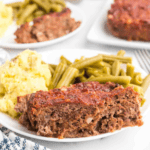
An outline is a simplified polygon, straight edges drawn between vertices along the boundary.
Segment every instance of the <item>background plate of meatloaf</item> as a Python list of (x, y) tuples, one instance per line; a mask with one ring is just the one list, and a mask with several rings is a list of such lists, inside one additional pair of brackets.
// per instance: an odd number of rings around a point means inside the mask
[[(107, 0), (107, 1), (103, 7), (103, 8), (99, 13), (98, 18), (93, 25), (87, 36), (87, 39), (92, 42), (101, 44), (117, 46), (123, 47), (138, 48), (146, 49), (150, 49), (150, 41), (127, 41), (129, 40), (119, 38), (113, 35), (112, 35), (107, 26), (107, 18), (108, 10), (110, 10), (111, 6), (114, 2), (114, 0)], [(119, 29), (119, 31), (116, 29), (117, 32), (121, 31)], [(120, 32), (127, 32), (123, 30), (123, 31)], [(139, 2), (142, 3), (142, 2), (143, 1)]]
[[(54, 138), (39, 136), (36, 135), (36, 132), (32, 132), (28, 130), (27, 129), (27, 128), (21, 125), (17, 120), (13, 119), (6, 114), (2, 113), (0, 113), (0, 123), (4, 126), (17, 133), (25, 136), (33, 138), (47, 141), (64, 142), (77, 142), (86, 141), (103, 138), (117, 133), (127, 128), (123, 128), (121, 129), (111, 133), (107, 133), (99, 135), (87, 137), (77, 138), (66, 138), (62, 139)], [(46, 63), (49, 63), (58, 64), (60, 56), (63, 55), (71, 61), (73, 62), (76, 58), (80, 58), (81, 56), (90, 57), (94, 56), (100, 53), (107, 54), (106, 52), (93, 50), (92, 51), (87, 49), (64, 49), (66, 50), (61, 49), (59, 50), (53, 50), (45, 52), (41, 52), (42, 58)], [(150, 96), (150, 87), (145, 94), (145, 97), (147, 101), (145, 103), (141, 108), (142, 116), (144, 117), (149, 110), (150, 102), (149, 98)], [(136, 67), (135, 70), (137, 72), (141, 72), (143, 77), (145, 77), (147, 74), (144, 70), (139, 67)], [(133, 64), (135, 65), (134, 61), (133, 59)]]
[(0, 37), (0, 47), (6, 48), (21, 49), (34, 48), (38, 48), (50, 45), (55, 44), (62, 41), (67, 39), (78, 33), (85, 24), (86, 20), (85, 18), (86, 18), (83, 11), (81, 9), (74, 5), (68, 2), (66, 2), (66, 7), (70, 9), (71, 11), (71, 18), (73, 18), (77, 21), (81, 21), (81, 23), (79, 27), (72, 32), (61, 37), (51, 40), (43, 42), (32, 43), (22, 44), (15, 42), (15, 40), (16, 36), (14, 34), (17, 29), (17, 26), (15, 22), (10, 26), (9, 27), (5, 34), (1, 39)]

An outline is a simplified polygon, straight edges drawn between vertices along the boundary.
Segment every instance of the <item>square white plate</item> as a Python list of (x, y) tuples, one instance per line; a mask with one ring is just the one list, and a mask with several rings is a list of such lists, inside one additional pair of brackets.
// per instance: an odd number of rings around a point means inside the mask
[(102, 44), (117, 46), (126, 47), (141, 49), (149, 49), (150, 51), (150, 42), (138, 41), (126, 41), (128, 40), (118, 38), (112, 35), (109, 31), (106, 24), (107, 20), (107, 13), (110, 8), (111, 8), (111, 4), (115, 1), (113, 0), (107, 0), (107, 1), (104, 5), (102, 10), (100, 11), (98, 19), (96, 20), (88, 34), (87, 39), (92, 42)]

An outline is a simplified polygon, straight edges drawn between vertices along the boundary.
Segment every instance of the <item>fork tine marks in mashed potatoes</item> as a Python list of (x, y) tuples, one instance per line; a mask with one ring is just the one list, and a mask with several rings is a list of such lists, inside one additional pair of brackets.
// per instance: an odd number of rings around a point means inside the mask
[(40, 55), (34, 51), (26, 50), (10, 61), (7, 61), (4, 65), (0, 66), (0, 111), (6, 113), (8, 113), (10, 116), (15, 117), (18, 115), (14, 108), (17, 102), (17, 96), (21, 96), (35, 92), (41, 90), (47, 91), (49, 86), (51, 77), (51, 73), (47, 64), (42, 63), (41, 55)]

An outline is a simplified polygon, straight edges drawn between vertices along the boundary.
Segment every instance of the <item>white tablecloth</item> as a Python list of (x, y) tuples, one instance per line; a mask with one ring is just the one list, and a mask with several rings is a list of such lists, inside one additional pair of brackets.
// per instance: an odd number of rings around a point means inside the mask
[[(53, 150), (106, 150), (150, 150), (150, 110), (144, 120), (144, 124), (141, 128), (137, 127), (127, 129), (115, 135), (102, 139), (95, 140), (86, 142), (74, 143), (61, 143), (49, 142), (32, 139), (27, 137), (27, 139), (28, 139), (45, 146)], [(112, 54), (116, 54), (118, 50), (122, 49), (126, 50), (127, 55), (133, 57), (135, 65), (139, 65), (136, 60), (134, 54), (134, 49), (125, 48), (121, 47), (115, 47), (96, 44), (91, 43), (86, 40), (86, 38), (87, 34), (96, 18), (99, 16), (99, 13), (103, 6), (106, 0), (82, 0), (81, 2), (76, 4), (79, 7), (85, 12), (87, 18), (87, 22), (85, 27), (82, 30), (82, 31), (73, 37), (63, 42), (48, 47), (42, 48), (37, 49), (37, 52), (48, 51), (52, 50), (53, 49), (58, 49), (62, 48), (65, 49), (78, 48), (87, 48), (93, 50), (95, 49), (100, 51), (103, 50)], [(7, 49), (7, 53), (8, 51), (13, 58), (15, 56), (22, 51), (18, 50), (15, 50)], [(11, 2), (11, 0), (4, 0), (4, 2)]]

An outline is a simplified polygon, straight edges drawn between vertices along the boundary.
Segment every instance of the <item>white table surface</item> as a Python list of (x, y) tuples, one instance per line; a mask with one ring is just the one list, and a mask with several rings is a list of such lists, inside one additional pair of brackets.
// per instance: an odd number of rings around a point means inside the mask
[[(76, 143), (63, 143), (47, 142), (28, 138), (26, 138), (43, 145), (53, 150), (106, 150), (150, 150), (150, 110), (144, 119), (144, 125), (141, 127), (135, 127), (127, 129), (115, 135), (110, 136), (103, 139), (100, 139), (92, 141)], [(87, 20), (86, 26), (82, 29), (82, 31), (73, 37), (67, 40), (57, 44), (47, 47), (36, 49), (37, 52), (48, 51), (52, 50), (53, 49), (61, 49), (84, 48), (93, 50), (95, 49), (100, 51), (103, 50), (112, 54), (116, 54), (118, 50), (122, 49), (126, 50), (126, 55), (133, 57), (134, 63), (135, 65), (139, 65), (137, 61), (136, 60), (134, 53), (134, 49), (132, 49), (121, 47), (115, 47), (103, 45), (95, 44), (88, 42), (86, 39), (87, 34), (96, 18), (97, 18), (106, 0), (83, 0), (79, 3), (74, 4), (81, 8), (85, 12)], [(6, 49), (12, 57), (16, 56), (17, 54), (21, 52), (21, 50), (18, 50)], [(6, 3), (12, 1), (10, 0), (2, 0)]]

